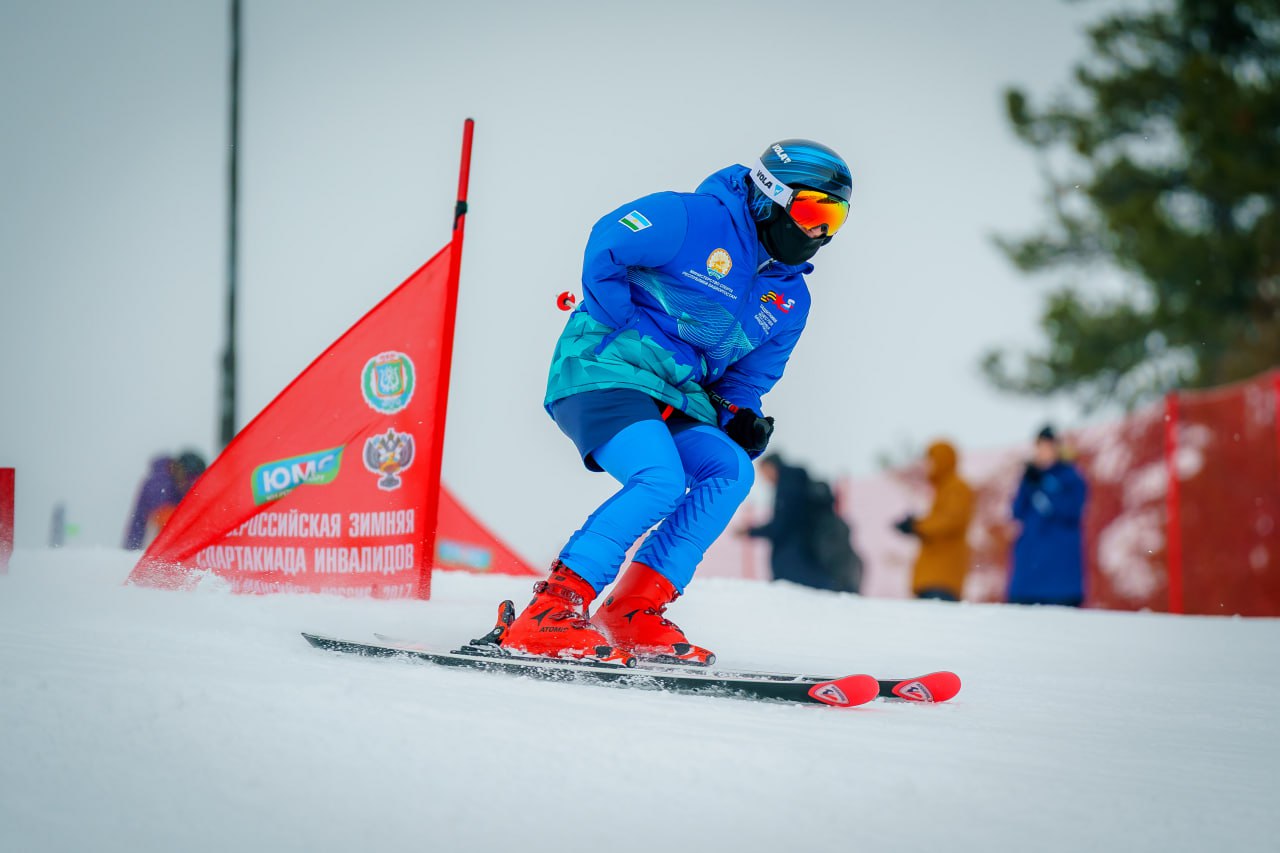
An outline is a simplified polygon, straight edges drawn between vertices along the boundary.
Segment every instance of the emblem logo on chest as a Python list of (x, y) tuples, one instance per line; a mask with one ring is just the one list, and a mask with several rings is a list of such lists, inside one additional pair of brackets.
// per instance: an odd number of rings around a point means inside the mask
[(722, 248), (716, 248), (708, 257), (706, 262), (707, 274), (716, 279), (722, 279), (729, 274), (733, 266), (733, 262), (729, 252)]

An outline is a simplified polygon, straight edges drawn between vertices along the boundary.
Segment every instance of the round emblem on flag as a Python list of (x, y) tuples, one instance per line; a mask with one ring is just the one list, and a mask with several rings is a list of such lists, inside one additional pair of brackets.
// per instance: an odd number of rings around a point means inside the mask
[(376, 411), (386, 414), (393, 414), (405, 408), (411, 400), (415, 384), (414, 365), (406, 354), (394, 350), (377, 354), (367, 362), (362, 373), (361, 389), (366, 403)]

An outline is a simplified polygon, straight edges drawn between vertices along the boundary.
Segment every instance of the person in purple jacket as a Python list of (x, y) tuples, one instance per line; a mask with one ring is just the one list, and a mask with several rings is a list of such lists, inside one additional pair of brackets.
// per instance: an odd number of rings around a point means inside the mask
[(124, 548), (128, 550), (140, 550), (148, 545), (168, 520), (191, 486), (205, 469), (205, 462), (200, 455), (192, 451), (186, 451), (176, 458), (164, 455), (151, 459), (149, 470), (140, 487), (126, 531)]
[[(708, 649), (692, 644), (664, 612), (684, 591), (708, 547), (723, 532), (754, 481), (751, 460), (766, 450), (774, 420), (761, 414), (761, 399), (781, 377), (809, 316), (808, 261), (842, 228), (848, 216), (852, 179), (847, 164), (832, 149), (810, 140), (787, 139), (770, 146), (751, 166), (729, 166), (711, 175), (692, 193), (660, 192), (626, 203), (597, 221), (587, 243), (583, 268), (584, 299), (568, 321), (555, 347), (544, 405), (590, 471), (605, 471), (622, 486), (570, 537), (528, 607), (510, 624), (501, 624), (501, 646), (528, 654), (621, 661), (639, 657), (708, 664), (715, 658)], [(629, 549), (652, 528), (627, 571), (618, 577)], [(617, 578), (616, 584), (593, 615), (587, 607)]]

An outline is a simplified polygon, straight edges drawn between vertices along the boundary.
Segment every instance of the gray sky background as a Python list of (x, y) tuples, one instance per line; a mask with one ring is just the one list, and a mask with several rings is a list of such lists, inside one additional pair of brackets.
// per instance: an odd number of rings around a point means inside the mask
[[(455, 492), (529, 559), (546, 560), (613, 484), (586, 471), (540, 406), (551, 348), (565, 318), (553, 303), (558, 292), (579, 287), (581, 251), (593, 220), (631, 198), (662, 189), (692, 190), (707, 174), (732, 162), (747, 163), (778, 137), (814, 137), (841, 151), (853, 168), (856, 192), (849, 226), (816, 258), (811, 322), (783, 381), (765, 404), (778, 421), (777, 447), (828, 474), (872, 472), (877, 454), (946, 435), (968, 448), (1023, 442), (1050, 416), (1072, 424), (1073, 408), (1001, 396), (984, 385), (976, 360), (991, 345), (1036, 343), (1036, 311), (1049, 281), (1030, 282), (1012, 270), (989, 241), (991, 233), (1024, 231), (1043, 221), (1036, 161), (1006, 127), (1001, 91), (1015, 82), (1043, 96), (1059, 89), (1084, 51), (1083, 27), (1116, 3), (1065, 4), (1056, 0), (780, 3), (461, 2), (244, 0), (242, 168), (241, 424), (272, 399), (310, 360), (448, 239), (463, 118), (478, 120), (444, 477)], [(228, 14), (226, 2), (0, 0), (0, 465), (18, 467), (18, 546), (45, 543), (52, 505), (65, 498), (83, 544), (117, 544), (149, 456), (190, 446), (213, 452), (223, 311)]]

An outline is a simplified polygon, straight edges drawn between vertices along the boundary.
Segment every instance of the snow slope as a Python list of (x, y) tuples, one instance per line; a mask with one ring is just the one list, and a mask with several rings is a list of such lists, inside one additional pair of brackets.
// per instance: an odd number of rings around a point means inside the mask
[(953, 704), (932, 707), (878, 703), (852, 711), (541, 682), (321, 653), (302, 642), (301, 629), (365, 639), (378, 630), (446, 645), (485, 632), (502, 597), (526, 598), (529, 580), (438, 573), (431, 603), (362, 601), (319, 596), (243, 597), (211, 588), (176, 594), (121, 586), (134, 556), (110, 550), (19, 551), (0, 583), (0, 851), (648, 851), (825, 849), (891, 851), (1273, 850), (1280, 833), (1280, 734), (1275, 709), (1280, 703), (1280, 622), (868, 600), (783, 586), (723, 580), (697, 582), (672, 615), (731, 666), (912, 674), (945, 666), (963, 674), (966, 688)]

